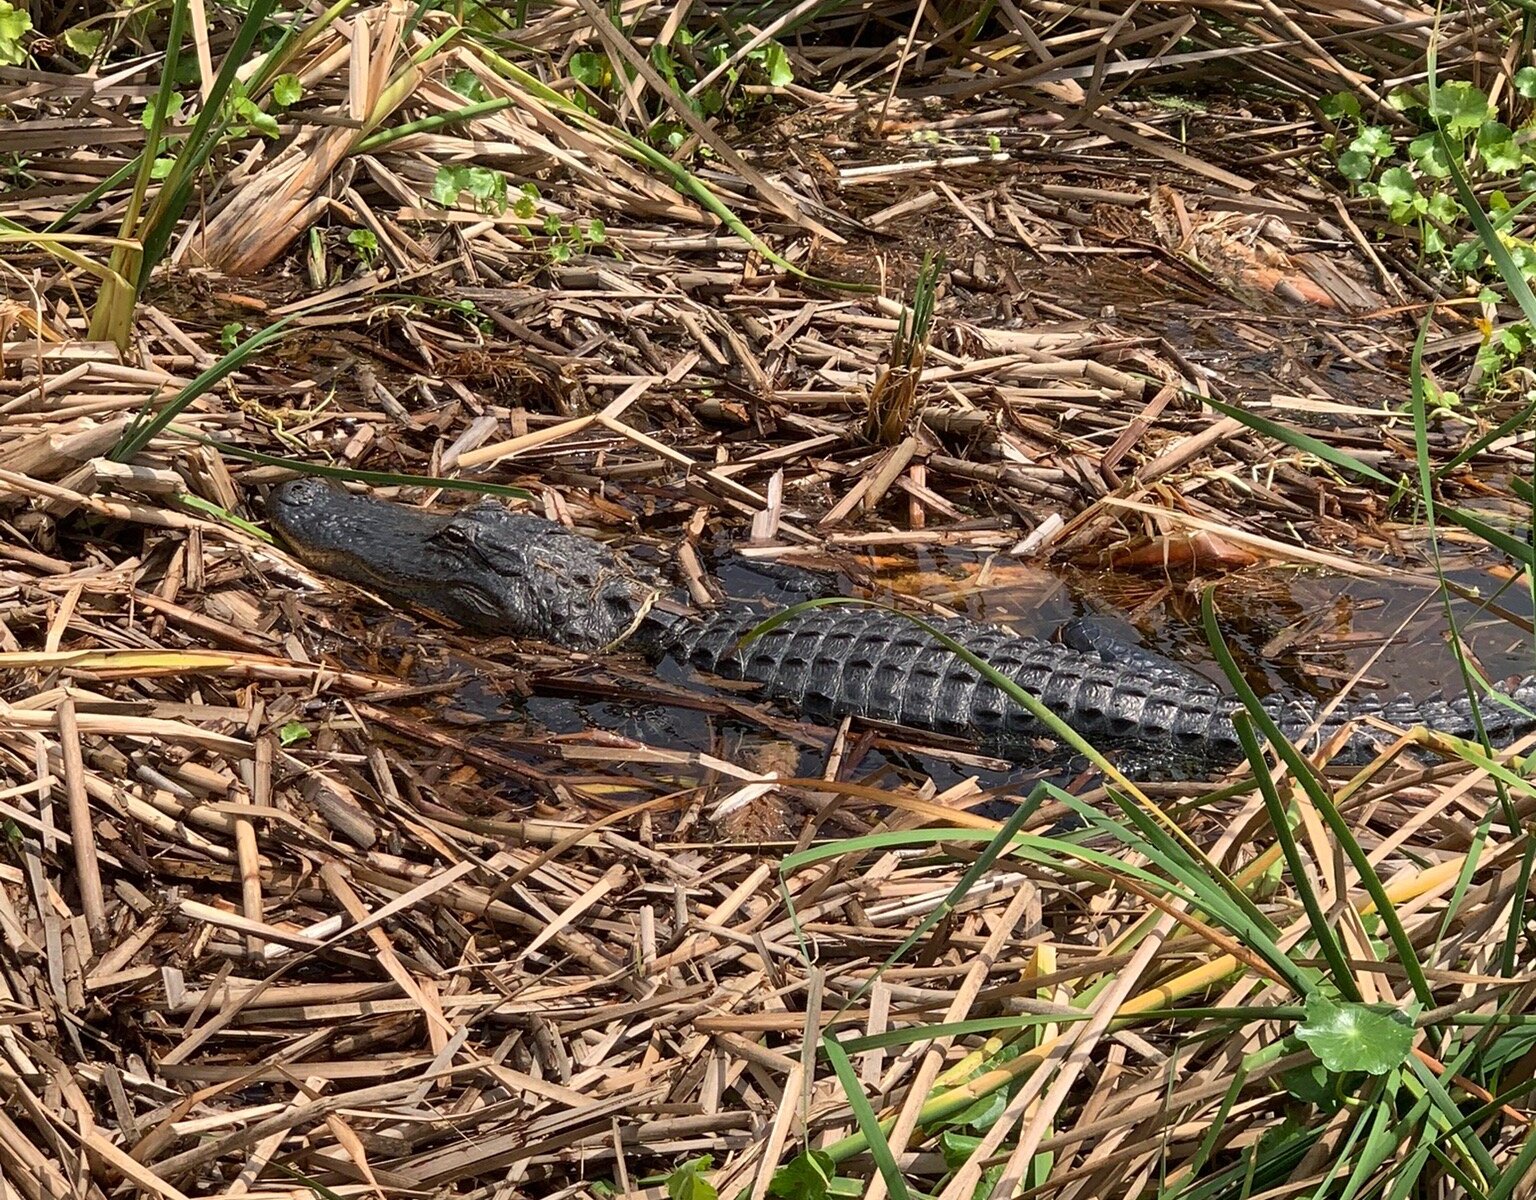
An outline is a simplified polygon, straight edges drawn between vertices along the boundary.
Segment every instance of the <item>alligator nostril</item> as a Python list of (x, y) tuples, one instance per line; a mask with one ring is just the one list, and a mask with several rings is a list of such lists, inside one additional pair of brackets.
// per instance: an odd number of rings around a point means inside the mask
[(273, 500), (278, 503), (294, 507), (304, 507), (316, 502), (329, 493), (330, 489), (322, 480), (306, 476), (284, 482), (276, 486), (271, 494)]

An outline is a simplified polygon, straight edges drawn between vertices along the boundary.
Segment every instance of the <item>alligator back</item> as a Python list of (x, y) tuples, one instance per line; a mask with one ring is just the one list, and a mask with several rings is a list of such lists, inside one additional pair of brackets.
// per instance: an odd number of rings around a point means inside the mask
[[(850, 606), (830, 606), (806, 611), (744, 644), (741, 640), (768, 617), (762, 610), (734, 604), (671, 630), (673, 654), (703, 671), (761, 684), (766, 694), (820, 720), (859, 715), (948, 734), (973, 736), (986, 748), (1012, 755), (1048, 733), (1032, 715), (919, 626), (895, 614)], [(1228, 714), (1230, 705), (1215, 687), (1171, 663), (1157, 670), (1150, 655), (1130, 669), (1101, 652), (1076, 650), (958, 617), (928, 622), (1031, 693), (1090, 742), (1223, 760), (1234, 759), (1240, 751)]]
[[(765, 694), (819, 720), (857, 715), (975, 739), (981, 747), (1016, 758), (1049, 732), (1026, 710), (926, 631), (899, 615), (864, 607), (830, 606), (804, 611), (749, 641), (742, 641), (770, 615), (756, 607), (734, 604), (668, 629), (666, 651), (704, 671), (761, 685)], [(1232, 718), (1240, 706), (1205, 679), (1145, 651), (1119, 656), (1113, 647), (1066, 647), (957, 617), (928, 622), (1037, 698), (1091, 744), (1103, 749), (1130, 748), (1138, 762), (1224, 766), (1240, 761), (1242, 755)], [(1324, 740), (1350, 721), (1369, 715), (1401, 728), (1420, 724), (1457, 737), (1475, 739), (1476, 727), (1468, 699), (1417, 701), (1360, 696), (1320, 722), (1318, 737)], [(1320, 707), (1314, 700), (1272, 697), (1263, 703), (1288, 739), (1299, 741), (1317, 719)], [(1486, 733), (1497, 744), (1536, 726), (1536, 720), (1492, 699), (1479, 706)], [(1367, 761), (1387, 738), (1380, 730), (1359, 725), (1335, 761)], [(1526, 708), (1536, 707), (1536, 676), (1518, 685), (1512, 698)]]

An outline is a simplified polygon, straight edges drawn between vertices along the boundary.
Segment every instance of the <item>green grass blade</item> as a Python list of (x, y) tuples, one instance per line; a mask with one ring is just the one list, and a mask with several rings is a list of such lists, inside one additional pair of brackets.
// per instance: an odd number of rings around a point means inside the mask
[(877, 1115), (865, 1095), (847, 1054), (829, 1032), (822, 1037), (823, 1049), (837, 1076), (868, 1149), (893, 1200), (909, 1200), (910, 1194)]
[(223, 507), (198, 495), (190, 493), (180, 493), (174, 498), (181, 506), (225, 522), (256, 538), (269, 543), (273, 542), (272, 536), (255, 524), (229, 511)]
[(1449, 138), (1442, 128), (1437, 127), (1435, 136), (1440, 149), (1450, 169), (1450, 177), (1465, 211), (1510, 293), (1526, 319), (1536, 329), (1536, 299), (1523, 273), (1495, 229), (1472, 188), (1460, 161), (1462, 151), (1460, 145)]
[(140, 168), (146, 152), (142, 151), (101, 182), (96, 185), (73, 203), (57, 218), (44, 228), (45, 233), (63, 232), (72, 221), (81, 214), (93, 208), (104, 196), (113, 191), (135, 175)]
[[(1312, 876), (1291, 828), (1291, 819), (1268, 771), (1261, 747), (1245, 714), (1238, 714), (1235, 724), (1240, 742), (1254, 770), (1256, 780), (1274, 832), (1290, 872), (1292, 886), (1301, 898), (1313, 937), (1323, 958), (1328, 962), (1333, 983), (1346, 1000), (1360, 1002), (1361, 994), (1346, 955), (1312, 882)], [(1303, 994), (1311, 994), (1316, 984), (1302, 988)]]
[[(140, 290), (163, 255), (192, 196), (197, 175), (218, 146), (232, 117), (232, 106), (226, 105), (240, 72), (275, 7), (277, 0), (252, 0), (186, 140), (146, 216), (141, 234), (145, 251), (136, 285)], [(291, 24), (285, 37), (294, 32)]]
[(1532, 416), (1536, 414), (1536, 399), (1532, 399), (1522, 409), (1490, 431), (1481, 435), (1433, 472), (1438, 480), (1476, 457), (1497, 441), (1526, 429)]
[(458, 109), (433, 115), (376, 132), (363, 139), (356, 147), (356, 153), (375, 153), (397, 141), (418, 133), (435, 132), (451, 125), (483, 117), (510, 107), (513, 102), (505, 97), (491, 100), (471, 103)]
[(125, 282), (104, 281), (92, 309), (88, 335), (95, 340), (109, 340), (125, 351), (131, 336), (144, 259), (141, 222), (176, 85), (181, 51), (189, 19), (187, 0), (172, 0), (164, 61), (159, 85), (147, 111), (149, 119), (145, 145), (137, 161), (137, 169), (118, 230), (123, 241), (136, 241), (132, 249), (122, 245), (114, 250), (109, 261), (112, 271)]
[(189, 405), (221, 380), (244, 365), (266, 346), (286, 335), (285, 328), (296, 318), (290, 315), (259, 331), (231, 350), (198, 376), (173, 398), (152, 419), (142, 412), (128, 428), (109, 456), (113, 461), (124, 462), (141, 450)]
[[(1276, 422), (1213, 398), (1189, 393), (1225, 415), (1237, 420), (1256, 431), (1318, 458), (1341, 470), (1397, 490), (1404, 486), (1402, 480), (1394, 480), (1350, 454)], [(1503, 532), (1476, 515), (1435, 501), (1435, 510), (1441, 519), (1456, 523), (1532, 569), (1536, 569), (1536, 551), (1531, 544)]]
[[(1433, 993), (1415, 950), (1375, 870), (1309, 763), (1280, 731), (1237, 666), (1224, 640), (1215, 616), (1214, 587), (1207, 587), (1202, 594), (1202, 617), (1208, 642), (1254, 725), (1286, 763), (1333, 834), (1339, 847), (1343, 850), (1374, 903), (1377, 914), (1387, 930), (1419, 1002), (1429, 1008), (1433, 1003)], [(1236, 723), (1240, 737), (1245, 736), (1241, 713)], [(1283, 823), (1276, 823), (1277, 836)]]

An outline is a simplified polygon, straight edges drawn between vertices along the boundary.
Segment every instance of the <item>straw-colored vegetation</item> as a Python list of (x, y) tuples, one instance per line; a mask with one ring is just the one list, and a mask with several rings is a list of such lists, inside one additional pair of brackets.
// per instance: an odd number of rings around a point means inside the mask
[[(261, 528), (263, 488), (302, 466), (449, 503), (452, 488), (496, 494), (639, 548), (708, 603), (712, 555), (730, 541), (750, 566), (810, 562), (917, 612), (967, 607), (1027, 621), (1048, 563), (1154, 631), (1181, 611), (1241, 689), (1225, 638), (1273, 598), (1284, 619), (1263, 638), (1289, 683), (1337, 692), (1372, 673), (1470, 686), (1531, 655), (1530, 439), (1532, 27), (1521, 9), (1381, 0), (1167, 3), (727, 3), (652, 0), (109, 6), (0, 4), (0, 1194), (26, 1197), (588, 1196), (1517, 1197), (1532, 1194), (1532, 792), (1520, 755), (1409, 732), (1367, 771), (1326, 775), (1252, 727), (1253, 770), (1220, 781), (1133, 786), (1108, 761), (1047, 786), (954, 740), (853, 723), (832, 730), (640, 664), (470, 637), (304, 572)], [(1342, 579), (1426, 606), (1399, 630), (1349, 625)]]

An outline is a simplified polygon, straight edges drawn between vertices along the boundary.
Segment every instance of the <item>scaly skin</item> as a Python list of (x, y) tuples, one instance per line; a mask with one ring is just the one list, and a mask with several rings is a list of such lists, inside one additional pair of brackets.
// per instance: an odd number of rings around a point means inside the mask
[[(761, 610), (737, 604), (675, 627), (661, 645), (703, 671), (761, 684), (766, 694), (816, 719), (833, 720), (852, 714), (950, 734), (973, 736), (988, 749), (1019, 758), (1047, 733), (1034, 717), (919, 626), (883, 610), (838, 606), (809, 610), (743, 644), (742, 639), (769, 616)], [(1068, 648), (962, 618), (928, 622), (1037, 698), (1093, 746), (1129, 747), (1157, 760), (1225, 766), (1243, 758), (1232, 718), (1241, 706), (1201, 678), (1142, 650), (1129, 668), (1110, 650)], [(1385, 702), (1371, 695), (1353, 698), (1319, 726), (1324, 740), (1350, 721), (1369, 715), (1401, 728), (1422, 725), (1460, 738), (1475, 739), (1476, 729), (1468, 699), (1415, 701), (1407, 696)], [(1300, 741), (1322, 710), (1315, 701), (1272, 696), (1263, 705), (1289, 740)], [(1536, 722), (1491, 699), (1480, 705), (1484, 728), (1494, 743), (1511, 740)], [(1367, 761), (1388, 737), (1362, 724), (1335, 758), (1343, 763)], [(1517, 686), (1513, 699), (1528, 708), (1536, 707), (1535, 676)]]
[[(1033, 717), (924, 630), (896, 614), (866, 607), (830, 606), (808, 610), (743, 644), (744, 637), (772, 614), (738, 602), (701, 615), (680, 616), (652, 609), (657, 589), (644, 573), (601, 544), (550, 522), (485, 503), (442, 515), (349, 493), (314, 480), (298, 480), (276, 487), (267, 505), (273, 525), (301, 559), (318, 569), (443, 613), (471, 628), (591, 650), (626, 644), (655, 658), (671, 655), (706, 672), (759, 684), (765, 696), (821, 721), (856, 715), (975, 739), (987, 749), (1023, 760), (1046, 733)], [(930, 622), (1036, 697), (1092, 745), (1125, 748), (1144, 760), (1214, 769), (1242, 759), (1232, 719), (1239, 706), (1206, 680), (1145, 650), (1075, 637), (1071, 646), (1046, 642), (962, 618)], [(1391, 700), (1359, 695), (1322, 723), (1321, 738), (1366, 715), (1400, 728), (1420, 725), (1461, 738), (1476, 738), (1469, 699)], [(1269, 698), (1263, 704), (1288, 739), (1300, 741), (1321, 710), (1313, 699)], [(1496, 745), (1536, 727), (1536, 720), (1490, 697), (1481, 706), (1484, 729)], [(1369, 759), (1385, 735), (1360, 725), (1338, 758), (1349, 763)], [(1513, 689), (1515, 703), (1536, 710), (1536, 675)]]

